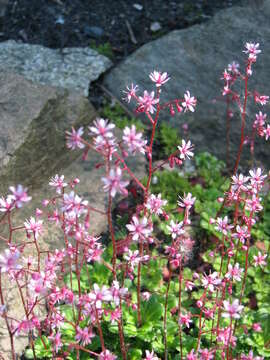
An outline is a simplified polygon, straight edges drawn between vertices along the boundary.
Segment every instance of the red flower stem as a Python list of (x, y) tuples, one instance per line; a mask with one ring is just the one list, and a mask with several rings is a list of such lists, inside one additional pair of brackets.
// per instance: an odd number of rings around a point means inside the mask
[(105, 351), (105, 347), (103, 334), (101, 326), (99, 320), (98, 316), (98, 312), (96, 308), (95, 311), (96, 309), (96, 321), (99, 334), (102, 350), (103, 352)]
[[(179, 272), (178, 281), (179, 279), (179, 293), (178, 310), (178, 318), (180, 321), (181, 312), (182, 288), (182, 259), (180, 259)], [(182, 335), (182, 326), (179, 321), (179, 338), (180, 350), (180, 354), (181, 360), (183, 359), (183, 352)]]
[(244, 142), (244, 134), (245, 126), (246, 110), (248, 95), (248, 75), (246, 75), (244, 81), (245, 79), (245, 88), (244, 103), (243, 108), (241, 112), (241, 137), (240, 144), (236, 161), (234, 167), (233, 171), (233, 175), (235, 175), (238, 169), (239, 164)]
[(165, 355), (164, 360), (167, 360), (168, 358), (167, 340), (167, 314), (168, 300), (168, 296), (171, 282), (172, 272), (170, 265), (169, 266), (169, 275), (167, 287), (165, 297), (164, 315), (163, 327), (164, 331), (164, 349)]
[[(140, 293), (141, 279), (141, 260), (138, 265), (138, 269), (137, 284), (137, 322), (139, 327), (140, 327), (142, 322), (141, 321), (141, 313), (140, 309), (141, 301)], [(142, 241), (140, 241), (139, 249), (140, 259), (143, 255), (143, 245)]]
[(124, 170), (126, 170), (131, 177), (143, 190), (144, 191), (146, 190), (145, 186), (140, 182), (134, 174), (129, 168), (124, 160), (125, 159), (123, 159), (116, 153), (113, 155), (116, 156), (119, 161), (124, 165)]
[(113, 227), (112, 220), (112, 197), (110, 191), (109, 193), (109, 197), (107, 213), (107, 217), (108, 221), (109, 229), (111, 235), (113, 250), (112, 263), (114, 279), (116, 279), (116, 241)]
[(226, 112), (226, 162), (227, 168), (229, 171), (230, 163), (230, 107), (229, 109), (230, 103), (230, 101), (229, 94), (226, 98), (226, 107), (227, 105)]

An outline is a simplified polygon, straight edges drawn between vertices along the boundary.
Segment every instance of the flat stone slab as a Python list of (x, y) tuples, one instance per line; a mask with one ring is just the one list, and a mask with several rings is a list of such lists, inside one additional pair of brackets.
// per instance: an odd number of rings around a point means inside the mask
[(0, 72), (0, 190), (3, 194), (10, 185), (21, 183), (28, 186), (38, 187), (58, 170), (67, 166), (73, 155), (73, 160), (78, 154), (67, 154), (66, 147), (65, 131), (72, 127), (86, 126), (91, 124), (96, 115), (94, 108), (85, 97), (77, 93), (66, 90), (34, 83), (17, 74), (5, 72)]
[(27, 79), (40, 84), (64, 88), (82, 93), (87, 97), (88, 93), (89, 83), (95, 80), (112, 65), (110, 60), (89, 47), (83, 48), (64, 48), (61, 53), (59, 49), (52, 49), (37, 45), (19, 43), (13, 40), (0, 43), (0, 71), (10, 71), (22, 75)]
[[(189, 126), (189, 134), (185, 136), (190, 138), (195, 145), (195, 152), (208, 151), (225, 160), (226, 148), (226, 112), (224, 99), (221, 94), (223, 83), (221, 79), (224, 69), (234, 60), (239, 62), (243, 71), (246, 56), (242, 51), (246, 42), (259, 42), (262, 52), (253, 68), (254, 72), (249, 82), (251, 90), (257, 90), (260, 94), (270, 95), (270, 29), (269, 25), (270, 11), (270, 0), (263, 1), (252, 1), (250, 6), (242, 7), (233, 7), (219, 12), (208, 22), (182, 30), (174, 31), (163, 37), (143, 46), (107, 74), (104, 79), (104, 84), (119, 100), (123, 97), (122, 90), (132, 83), (139, 85), (141, 93), (145, 89), (150, 90), (154, 88), (153, 84), (149, 78), (149, 74), (154, 70), (169, 73), (171, 80), (164, 85), (161, 97), (162, 101), (171, 100), (182, 96), (187, 89), (199, 100), (195, 113), (188, 113), (181, 116), (171, 117), (169, 111), (163, 111), (160, 118), (180, 130), (185, 121)], [(234, 159), (240, 142), (240, 117), (236, 109), (231, 125), (231, 146)], [(270, 167), (269, 144), (261, 137), (255, 148), (259, 162)], [(267, 112), (268, 106), (252, 108), (250, 100), (247, 111), (248, 129), (251, 133), (251, 124), (255, 118), (255, 111)], [(136, 104), (132, 103), (129, 108), (134, 109)], [(247, 158), (249, 158), (249, 149), (246, 149)]]

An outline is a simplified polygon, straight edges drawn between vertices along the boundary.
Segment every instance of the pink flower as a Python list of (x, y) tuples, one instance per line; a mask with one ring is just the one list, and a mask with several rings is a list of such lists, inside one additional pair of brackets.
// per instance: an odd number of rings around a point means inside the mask
[(37, 239), (42, 232), (43, 228), (42, 227), (43, 221), (41, 220), (37, 220), (33, 217), (31, 217), (30, 220), (26, 220), (24, 223), (25, 228), (28, 236), (30, 236), (31, 233), (33, 233), (34, 237)]
[(267, 140), (268, 140), (270, 136), (270, 126), (268, 123), (267, 126), (264, 130), (265, 138)]
[(222, 79), (223, 79), (228, 82), (228, 81), (232, 80), (232, 75), (229, 73), (228, 72), (226, 68), (223, 73), (223, 75)]
[(215, 288), (216, 287), (217, 287), (221, 284), (221, 280), (219, 277), (217, 272), (215, 272), (213, 273), (208, 275), (204, 274), (201, 281), (202, 282), (202, 286), (212, 292), (214, 292)]
[(69, 149), (74, 150), (77, 148), (80, 149), (82, 149), (86, 146), (81, 142), (83, 133), (84, 132), (83, 127), (81, 127), (76, 131), (72, 126), (72, 132), (66, 131), (66, 136), (67, 140), (66, 144)]
[(49, 183), (49, 185), (56, 188), (56, 192), (60, 195), (64, 187), (66, 187), (68, 184), (64, 182), (64, 175), (59, 176), (57, 173), (54, 177), (52, 177)]
[(254, 56), (256, 60), (256, 55), (262, 52), (261, 51), (259, 48), (259, 43), (251, 43), (247, 42), (245, 45), (246, 50), (243, 50), (244, 53), (248, 53), (249, 54), (249, 58), (252, 58), (253, 60)]
[(131, 223), (126, 225), (127, 229), (128, 229), (132, 236), (132, 240), (135, 241), (143, 240), (147, 238), (151, 235), (153, 229), (152, 228), (152, 224), (150, 224), (148, 219), (145, 217), (144, 217), (141, 219), (139, 219), (136, 215), (132, 217), (132, 221)]
[(195, 351), (193, 348), (191, 352), (187, 354), (186, 359), (187, 360), (197, 360), (197, 356), (196, 353), (193, 352)]
[(34, 297), (41, 295), (43, 296), (47, 294), (49, 288), (51, 287), (50, 280), (46, 278), (46, 276), (44, 272), (39, 272), (41, 273), (36, 272), (34, 273), (32, 273), (31, 278), (29, 282), (28, 287), (29, 291), (33, 294)]
[(228, 71), (233, 72), (231, 73), (238, 74), (239, 72), (239, 70), (238, 70), (240, 66), (239, 63), (238, 63), (234, 61), (230, 64), (228, 64)]
[(90, 327), (86, 327), (83, 329), (82, 329), (78, 326), (76, 329), (76, 335), (75, 337), (76, 341), (80, 342), (82, 345), (83, 346), (90, 344), (92, 342), (92, 338), (96, 336), (95, 335)]
[(232, 335), (230, 327), (227, 327), (223, 329), (219, 329), (218, 335), (217, 337), (217, 341), (222, 343), (226, 346), (228, 346), (229, 338), (230, 336), (230, 345), (233, 347), (237, 346), (236, 345), (236, 337)]
[(61, 341), (61, 334), (58, 330), (57, 333), (54, 335), (49, 336), (48, 338), (52, 341), (54, 345), (54, 349), (56, 353), (60, 350), (63, 345), (63, 343)]
[(186, 280), (185, 283), (185, 290), (188, 291), (192, 291), (192, 290), (195, 285), (192, 281)]
[(185, 314), (181, 313), (179, 319), (179, 325), (184, 325), (188, 328), (190, 327), (190, 323), (192, 323), (191, 317), (192, 317), (191, 313), (187, 313)]
[(163, 214), (163, 212), (162, 207), (166, 205), (167, 204), (167, 200), (162, 200), (161, 198), (161, 194), (156, 195), (152, 194), (148, 197), (148, 199), (146, 204), (146, 208), (150, 211), (151, 214), (159, 215)]
[(142, 360), (158, 360), (158, 357), (155, 355), (153, 349), (150, 354), (150, 351), (147, 350), (145, 351), (146, 355), (145, 353), (146, 357)]
[(189, 159), (194, 156), (194, 153), (192, 152), (193, 148), (193, 144), (192, 146), (191, 141), (188, 141), (186, 144), (186, 142), (183, 138), (181, 146), (178, 146), (178, 149), (180, 153), (180, 159), (184, 159), (184, 161), (187, 157)]
[(120, 167), (116, 167), (115, 169), (111, 169), (108, 177), (106, 178), (104, 177), (101, 179), (104, 183), (104, 189), (107, 193), (108, 190), (113, 198), (116, 194), (118, 192), (126, 196), (129, 192), (125, 189), (129, 182), (130, 181), (121, 181), (122, 173), (122, 171)]
[(69, 213), (71, 217), (79, 216), (84, 213), (88, 211), (87, 210), (88, 201), (84, 200), (83, 200), (73, 191), (72, 190), (69, 194), (65, 193), (63, 197), (63, 202), (62, 211), (65, 212)]
[(124, 259), (128, 262), (130, 263), (132, 270), (134, 270), (134, 267), (139, 263), (141, 259), (139, 255), (139, 251), (137, 250), (133, 251), (129, 249), (128, 249), (127, 253), (124, 255)]
[(228, 222), (229, 220), (227, 216), (226, 215), (223, 219), (221, 218), (217, 218), (216, 223), (217, 226), (214, 228), (218, 231), (222, 233), (226, 236), (228, 233), (233, 227), (233, 225), (230, 225)]
[(257, 256), (255, 255), (253, 256), (254, 262), (255, 267), (260, 266), (265, 266), (266, 264), (266, 263), (265, 259), (267, 258), (267, 254), (262, 255), (260, 251), (259, 251)]
[(98, 359), (101, 360), (113, 360), (117, 359), (117, 356), (116, 356), (109, 351), (110, 350), (106, 350), (104, 351), (99, 355)]
[(127, 146), (129, 151), (133, 154), (138, 151), (142, 153), (143, 154), (145, 154), (145, 147), (147, 143), (147, 141), (142, 139), (142, 133), (136, 133), (136, 129), (135, 125), (132, 125), (131, 128), (127, 127), (123, 130), (123, 141), (126, 145)]
[(264, 180), (267, 176), (268, 175), (263, 175), (263, 172), (261, 168), (257, 168), (257, 169), (249, 171), (250, 177), (250, 182), (253, 188), (257, 189), (259, 192), (259, 190), (264, 184)]
[(196, 106), (197, 100), (192, 96), (191, 98), (190, 93), (189, 91), (186, 91), (186, 94), (184, 94), (185, 101), (181, 103), (183, 104), (182, 105), (185, 109), (184, 111), (186, 112), (188, 110), (192, 112), (196, 111), (195, 110), (194, 107)]
[(152, 294), (146, 291), (144, 292), (142, 292), (141, 296), (142, 294), (142, 298), (144, 301), (148, 301), (150, 299), (151, 295)]
[(259, 114), (256, 114), (256, 119), (253, 124), (253, 128), (256, 129), (259, 136), (263, 136), (264, 134), (264, 127), (267, 116), (267, 114), (263, 114), (260, 110)]
[(156, 87), (159, 87), (166, 83), (170, 78), (168, 76), (167, 72), (161, 73), (157, 71), (153, 71), (149, 76), (151, 80), (155, 83), (156, 83)]
[(90, 135), (100, 136), (103, 138), (112, 138), (113, 136), (113, 134), (111, 130), (115, 128), (115, 125), (111, 123), (109, 123), (109, 120), (101, 118), (97, 118), (94, 122), (94, 126), (90, 126), (88, 127), (90, 131)]
[(12, 251), (9, 249), (5, 249), (4, 252), (4, 254), (0, 254), (0, 269), (1, 273), (9, 272), (13, 271), (17, 271), (21, 269), (23, 267), (17, 263), (18, 260), (20, 256), (20, 251), (16, 249), (13, 251)]
[(207, 349), (201, 349), (200, 352), (200, 360), (212, 360), (214, 357), (214, 355)]
[(254, 99), (255, 103), (259, 103), (261, 105), (265, 105), (267, 104), (269, 100), (269, 96), (263, 95), (261, 95), (257, 93), (254, 94)]
[(230, 264), (228, 266), (228, 271), (226, 275), (225, 274), (225, 278), (234, 280), (239, 281), (241, 281), (241, 274), (243, 271), (243, 269), (239, 267), (239, 265), (237, 262), (234, 266)]
[(9, 212), (15, 208), (15, 201), (10, 195), (5, 199), (4, 197), (0, 198), (0, 211), (3, 212)]
[(155, 94), (153, 90), (151, 93), (148, 93), (145, 89), (144, 94), (144, 95), (142, 98), (140, 95), (139, 100), (138, 111), (141, 112), (149, 112), (152, 114), (154, 113), (155, 109), (154, 105), (158, 103), (160, 99), (156, 98), (155, 100)]
[(134, 87), (133, 82), (130, 87), (130, 89), (127, 85), (127, 91), (122, 91), (127, 95), (122, 99), (128, 102), (129, 104), (130, 102), (132, 98), (132, 97), (136, 97), (136, 91), (138, 90), (138, 86), (136, 84)]
[(255, 213), (262, 211), (263, 207), (260, 202), (261, 200), (261, 198), (257, 198), (256, 195), (253, 195), (251, 199), (247, 199), (246, 202), (246, 209), (247, 211), (251, 211)]
[(96, 309), (101, 309), (102, 307), (102, 302), (107, 302), (112, 301), (113, 298), (111, 292), (106, 286), (102, 286), (101, 290), (100, 287), (96, 284), (94, 284), (93, 287), (94, 289), (89, 295), (90, 300), (95, 304)]
[(238, 238), (241, 242), (242, 243), (244, 244), (246, 239), (250, 237), (250, 234), (248, 232), (248, 228), (249, 227), (245, 226), (240, 227), (238, 224), (236, 227), (236, 233), (233, 233), (232, 236), (234, 238)]
[(255, 323), (252, 325), (252, 329), (256, 332), (261, 332), (262, 331), (261, 324), (259, 323)]
[(167, 229), (171, 235), (173, 239), (174, 239), (179, 236), (185, 233), (184, 229), (183, 228), (183, 222), (178, 223), (178, 222), (175, 223), (172, 219), (170, 222), (170, 225), (167, 225)]
[(20, 208), (24, 205), (22, 204), (28, 202), (32, 199), (29, 195), (28, 197), (27, 191), (28, 189), (19, 184), (17, 187), (12, 186), (8, 188), (12, 193), (12, 194), (8, 196), (15, 201), (15, 204), (16, 208)]
[(236, 299), (231, 303), (230, 302), (225, 300), (223, 301), (223, 305), (225, 312), (221, 315), (226, 318), (231, 317), (229, 318), (239, 319), (240, 317), (240, 315), (244, 307), (245, 306), (239, 305), (239, 301), (240, 300)]
[(245, 177), (244, 175), (240, 174), (238, 175), (236, 175), (232, 176), (232, 190), (236, 192), (239, 191), (247, 191), (247, 186), (245, 184), (249, 181), (249, 177)]
[(181, 197), (179, 196), (180, 201), (178, 201), (178, 205), (181, 207), (183, 207), (187, 209), (188, 210), (193, 206), (196, 199), (196, 197), (192, 197), (192, 194), (190, 193), (189, 192), (186, 196), (184, 193), (184, 197)]
[(128, 293), (128, 289), (126, 288), (120, 288), (119, 282), (115, 280), (113, 281), (113, 285), (110, 290), (113, 298), (113, 300), (116, 306), (119, 306), (120, 302), (120, 298), (121, 299), (125, 298)]
[(115, 310), (111, 311), (110, 315), (110, 319), (112, 323), (115, 323), (116, 320), (117, 322), (121, 319), (122, 313), (120, 308), (116, 308)]

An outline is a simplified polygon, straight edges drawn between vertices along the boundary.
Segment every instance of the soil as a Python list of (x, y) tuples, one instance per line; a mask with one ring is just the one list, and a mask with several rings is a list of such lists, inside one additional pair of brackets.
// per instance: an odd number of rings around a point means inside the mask
[[(0, 7), (6, 3), (4, 10), (0, 12), (0, 41), (11, 39), (27, 43), (38, 44), (53, 48), (85, 46), (93, 45), (97, 47), (106, 42), (112, 52), (113, 60), (117, 62), (145, 43), (165, 34), (172, 30), (185, 28), (193, 24), (208, 20), (219, 10), (234, 5), (244, 5), (248, 0), (131, 0), (21, 0), (0, 0)], [(154, 32), (150, 29), (153, 22), (159, 22), (160, 30)]]

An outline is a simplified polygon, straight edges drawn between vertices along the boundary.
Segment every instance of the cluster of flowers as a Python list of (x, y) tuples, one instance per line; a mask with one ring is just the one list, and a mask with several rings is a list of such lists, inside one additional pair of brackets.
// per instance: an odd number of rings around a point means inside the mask
[[(213, 359), (218, 351), (224, 359), (236, 345), (235, 324), (243, 311), (242, 298), (244, 293), (248, 267), (251, 230), (257, 220), (257, 215), (262, 209), (260, 194), (266, 178), (261, 169), (251, 170), (248, 176), (233, 174), (230, 188), (223, 199), (218, 199), (227, 207), (234, 210), (234, 217), (231, 223), (228, 217), (213, 219), (209, 221), (221, 235), (222, 240), (210, 256), (221, 253), (223, 261), (228, 258), (225, 273), (221, 263), (220, 272), (194, 273), (191, 278), (183, 278), (182, 270), (193, 252), (194, 242), (188, 230), (191, 224), (192, 208), (196, 200), (190, 192), (179, 197), (178, 206), (184, 214), (183, 221), (179, 222), (165, 210), (168, 202), (160, 195), (150, 194), (150, 186), (154, 172), (152, 164), (152, 152), (155, 130), (161, 110), (168, 109), (173, 116), (176, 108), (179, 113), (195, 110), (196, 100), (187, 90), (183, 99), (177, 99), (165, 104), (160, 103), (161, 88), (169, 79), (168, 74), (155, 71), (149, 75), (156, 87), (155, 91), (144, 91), (142, 96), (137, 95), (138, 87), (132, 84), (125, 93), (125, 99), (129, 102), (133, 99), (137, 102), (136, 112), (144, 113), (153, 126), (149, 144), (134, 125), (125, 127), (122, 138), (119, 142), (114, 135), (115, 125), (104, 119), (97, 119), (88, 129), (91, 141), (83, 139), (84, 128), (67, 132), (67, 147), (72, 150), (83, 149), (85, 159), (90, 149), (96, 151), (103, 157), (106, 174), (101, 180), (108, 195), (108, 206), (106, 211), (113, 248), (112, 262), (106, 262), (102, 256), (104, 249), (99, 237), (90, 235), (90, 213), (100, 212), (75, 192), (79, 178), (66, 183), (63, 175), (53, 177), (48, 184), (57, 192), (52, 198), (43, 200), (41, 209), (36, 209), (35, 215), (17, 227), (12, 224), (11, 214), (31, 200), (23, 186), (10, 187), (11, 194), (0, 200), (0, 209), (9, 229), (9, 237), (5, 239), (8, 247), (0, 256), (0, 278), (4, 274), (18, 287), (25, 314), (22, 319), (14, 319), (9, 313), (0, 280), (0, 314), (4, 319), (10, 336), (12, 356), (15, 360), (14, 337), (22, 333), (29, 335), (31, 348), (34, 348), (33, 335), (47, 333), (53, 349), (54, 356), (65, 348), (85, 351), (101, 360), (113, 360), (117, 358), (107, 347), (101, 324), (106, 321), (117, 325), (122, 358), (126, 360), (127, 356), (123, 327), (122, 304), (137, 312), (138, 326), (141, 325), (141, 299), (147, 301), (152, 295), (147, 291), (142, 291), (140, 284), (141, 269), (151, 258), (150, 246), (161, 245), (155, 235), (153, 221), (154, 217), (166, 222), (165, 232), (171, 239), (170, 245), (162, 246), (161, 252), (167, 256), (169, 267), (168, 289), (165, 304), (167, 304), (170, 282), (176, 271), (179, 271), (179, 299), (177, 319), (182, 353), (181, 332), (190, 328), (195, 316), (199, 318), (199, 329), (197, 346), (186, 356), (186, 360)], [(127, 196), (129, 182), (124, 178), (127, 174), (142, 190), (144, 194), (143, 203), (138, 205), (135, 212), (126, 226), (128, 233), (127, 238), (137, 246), (137, 251), (125, 247), (123, 257), (118, 257), (112, 217), (112, 199), (118, 194)], [(80, 276), (83, 265), (99, 261), (110, 270), (114, 277), (110, 286), (94, 283), (90, 292), (83, 292), (80, 286)], [(40, 251), (38, 239), (42, 234), (44, 223), (43, 217), (63, 230), (64, 248), (53, 252)], [(141, 184), (126, 163), (126, 157), (137, 153), (146, 154), (149, 161), (149, 173), (146, 185)], [(191, 292), (196, 288), (203, 291), (196, 304), (199, 314), (195, 315), (182, 307), (181, 298), (183, 283), (185, 291)], [(177, 151), (167, 160), (171, 165), (180, 164), (194, 155), (192, 142), (183, 139)], [(217, 339), (213, 348), (201, 348), (205, 320), (213, 319), (211, 334)], [(234, 95), (230, 87), (239, 76), (238, 67), (234, 62), (224, 74), (225, 82), (224, 93)], [(257, 44), (246, 43), (248, 56), (247, 75), (252, 75), (251, 67), (260, 51)], [(137, 279), (137, 301), (132, 300), (128, 289), (124, 284), (127, 278), (134, 280), (136, 271)], [(68, 323), (75, 331), (74, 342), (66, 344), (60, 330)], [(70, 321), (59, 309), (59, 304), (67, 304), (74, 314), (78, 314), (76, 322)], [(254, 266), (266, 266), (266, 254), (259, 253), (253, 257)], [(77, 282), (78, 291), (73, 291), (62, 282), (64, 273), (70, 274), (70, 283)], [(99, 354), (87, 349), (95, 337), (99, 337), (101, 348)], [(24, 231), (27, 239), (20, 244), (13, 243), (13, 234), (18, 231)], [(36, 258), (22, 256), (28, 245), (36, 248)], [(233, 299), (233, 287), (236, 282), (242, 283), (240, 298)], [(241, 251), (246, 259), (246, 268), (242, 269), (235, 259)], [(144, 360), (159, 360), (152, 349), (145, 352)], [(167, 305), (165, 305), (164, 322), (164, 335), (165, 355), (167, 351), (166, 333)], [(38, 317), (37, 308), (43, 305), (48, 309), (42, 320)], [(241, 354), (241, 359), (261, 359), (251, 352), (247, 355)], [(255, 101), (262, 103), (267, 101), (267, 97), (256, 94)], [(253, 331), (261, 331), (260, 324), (253, 324)], [(88, 274), (90, 284), (92, 274)]]
[[(269, 100), (269, 96), (264, 95), (260, 94), (256, 91), (251, 92), (247, 90), (247, 85), (249, 77), (253, 74), (252, 66), (257, 62), (257, 56), (262, 52), (259, 48), (259, 43), (252, 43), (246, 42), (244, 53), (248, 54), (247, 63), (245, 68), (245, 72), (243, 75), (240, 71), (240, 64), (234, 61), (224, 70), (222, 78), (225, 84), (223, 88), (222, 95), (227, 97), (228, 100), (227, 105), (231, 102), (236, 103), (241, 114), (245, 117), (246, 110), (246, 106), (248, 97), (253, 97), (254, 103), (263, 106), (267, 104)], [(270, 125), (266, 123), (267, 114), (260, 111), (255, 115), (255, 119), (253, 123), (253, 130), (251, 136), (246, 136), (245, 143), (250, 142), (251, 151), (253, 154), (254, 148), (254, 140), (256, 133), (261, 137), (265, 137), (266, 140), (268, 140), (270, 136)], [(233, 86), (239, 79), (245, 81), (245, 95), (244, 100), (241, 104), (241, 97), (237, 90), (233, 90)], [(228, 108), (227, 113), (229, 119), (233, 117), (233, 111)]]

